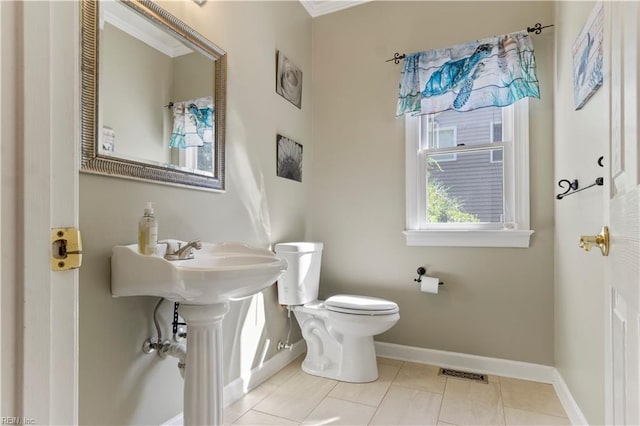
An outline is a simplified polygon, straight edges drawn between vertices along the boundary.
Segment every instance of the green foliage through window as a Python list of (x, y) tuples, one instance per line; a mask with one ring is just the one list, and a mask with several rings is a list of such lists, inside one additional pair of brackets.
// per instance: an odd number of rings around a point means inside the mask
[(480, 221), (476, 215), (466, 212), (462, 203), (455, 197), (448, 193), (449, 189), (436, 179), (430, 178), (428, 184), (428, 221), (431, 223), (476, 223)]

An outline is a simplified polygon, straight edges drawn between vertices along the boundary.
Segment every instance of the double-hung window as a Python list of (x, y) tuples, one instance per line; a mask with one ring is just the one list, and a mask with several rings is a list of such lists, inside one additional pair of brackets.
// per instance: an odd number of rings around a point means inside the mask
[(487, 247), (528, 247), (531, 232), (529, 223), (528, 100), (524, 99), (508, 107), (488, 107), (466, 112), (449, 110), (440, 113), (415, 116), (406, 115), (406, 203), (407, 212), (405, 233), (408, 245)]

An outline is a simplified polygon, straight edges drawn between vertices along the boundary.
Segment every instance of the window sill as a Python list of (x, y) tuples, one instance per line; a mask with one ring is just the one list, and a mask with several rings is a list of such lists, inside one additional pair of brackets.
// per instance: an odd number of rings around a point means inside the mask
[(535, 232), (531, 230), (405, 230), (406, 242), (407, 246), (424, 246), (447, 247), (505, 247), (528, 248), (530, 243), (530, 236)]

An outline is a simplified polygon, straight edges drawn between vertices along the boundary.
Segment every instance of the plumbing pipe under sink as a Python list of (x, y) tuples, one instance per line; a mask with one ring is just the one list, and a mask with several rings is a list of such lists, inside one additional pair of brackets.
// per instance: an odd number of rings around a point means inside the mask
[(178, 359), (178, 367), (180, 371), (181, 376), (184, 380), (185, 376), (186, 356), (187, 356), (186, 347), (183, 345), (174, 343), (170, 345), (165, 349), (161, 350), (161, 354), (169, 355)]

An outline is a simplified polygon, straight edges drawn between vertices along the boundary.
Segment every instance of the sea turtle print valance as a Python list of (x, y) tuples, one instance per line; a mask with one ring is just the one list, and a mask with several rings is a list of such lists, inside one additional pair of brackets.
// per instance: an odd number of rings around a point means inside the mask
[(196, 99), (179, 102), (173, 102), (170, 104), (173, 111), (173, 129), (169, 144), (170, 148), (178, 148), (182, 149), (190, 147), (201, 147), (206, 143), (211, 145), (214, 141), (213, 102), (213, 96), (207, 96)]
[(426, 114), (449, 110), (468, 111), (489, 106), (507, 106), (525, 97), (540, 98), (534, 52), (530, 36), (524, 31), (487, 38), (450, 47), (406, 55), (403, 61), (396, 116), (400, 116), (407, 113)]

